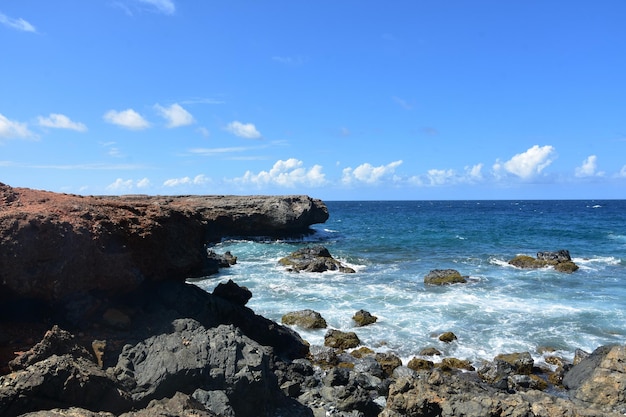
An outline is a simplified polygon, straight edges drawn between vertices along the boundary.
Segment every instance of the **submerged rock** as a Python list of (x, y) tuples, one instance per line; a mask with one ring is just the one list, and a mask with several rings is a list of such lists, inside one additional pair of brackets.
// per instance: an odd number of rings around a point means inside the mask
[(424, 283), (431, 285), (446, 285), (460, 283), (467, 283), (467, 276), (462, 276), (459, 271), (452, 269), (436, 269), (430, 271), (424, 278)]

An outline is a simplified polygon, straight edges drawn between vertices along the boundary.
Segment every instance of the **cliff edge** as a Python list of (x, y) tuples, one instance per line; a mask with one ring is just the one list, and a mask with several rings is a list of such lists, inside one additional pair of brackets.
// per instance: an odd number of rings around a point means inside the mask
[(328, 210), (322, 201), (305, 196), (146, 196), (142, 195), (116, 196), (85, 196), (62, 194), (23, 188), (16, 188), (0, 183), (0, 293), (14, 297), (56, 301), (74, 293), (96, 290), (116, 294), (130, 291), (147, 281), (177, 280), (208, 275), (211, 270), (206, 248), (208, 243), (215, 242), (226, 236), (261, 236), (280, 237), (308, 233), (310, 225), (325, 222), (328, 218)]

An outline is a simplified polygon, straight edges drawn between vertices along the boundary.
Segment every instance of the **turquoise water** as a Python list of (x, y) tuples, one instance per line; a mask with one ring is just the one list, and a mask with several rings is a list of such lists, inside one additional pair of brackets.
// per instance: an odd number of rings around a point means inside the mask
[[(231, 279), (252, 291), (253, 297), (248, 304), (255, 312), (277, 321), (287, 312), (309, 308), (320, 312), (331, 328), (356, 332), (363, 344), (378, 351), (392, 351), (407, 361), (425, 347), (435, 346), (446, 355), (478, 362), (501, 353), (528, 351), (540, 362), (542, 347), (555, 348), (560, 355), (571, 358), (577, 348), (590, 351), (603, 344), (626, 343), (626, 201), (456, 201), (326, 202), (331, 216), (325, 224), (314, 226), (316, 233), (302, 240), (274, 241), (225, 240), (214, 248), (218, 252), (230, 251), (239, 258), (237, 265), (196, 284), (210, 292), (220, 282)], [(356, 274), (328, 273), (289, 273), (277, 264), (278, 259), (305, 245), (321, 244), (327, 247), (333, 256), (357, 270)], [(522, 270), (509, 266), (506, 262), (518, 254), (534, 255), (539, 251), (567, 249), (581, 269), (572, 274), (559, 273), (551, 269)], [(431, 269), (453, 268), (470, 277), (469, 284), (441, 287), (424, 286), (423, 278)], [(359, 309), (366, 309), (380, 319), (372, 326), (355, 328), (350, 317)], [(306, 331), (295, 329), (312, 345), (322, 345), (326, 330)], [(445, 331), (453, 331), (459, 340), (447, 346), (435, 337)]]

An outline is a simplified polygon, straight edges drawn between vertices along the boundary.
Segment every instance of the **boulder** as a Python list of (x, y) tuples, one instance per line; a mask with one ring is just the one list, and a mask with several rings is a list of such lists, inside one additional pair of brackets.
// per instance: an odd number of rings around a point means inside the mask
[(438, 338), (439, 340), (445, 343), (450, 343), (456, 340), (457, 340), (457, 336), (452, 332), (445, 332), (438, 336)]
[(353, 269), (345, 266), (340, 262), (333, 258), (327, 248), (320, 246), (314, 246), (312, 247), (305, 247), (298, 250), (286, 257), (280, 259), (279, 263), (294, 272), (315, 272), (338, 271), (344, 273), (355, 273)]
[(231, 280), (228, 280), (228, 282), (218, 284), (212, 293), (214, 296), (219, 297), (237, 305), (243, 306), (247, 304), (252, 295), (251, 291), (246, 287), (242, 287), (238, 285)]
[(360, 343), (358, 336), (353, 332), (344, 332), (334, 329), (330, 329), (326, 334), (324, 340), (324, 346), (331, 347), (336, 349), (343, 350), (357, 347)]
[(588, 357), (573, 367), (565, 375), (563, 379), (563, 385), (573, 391), (573, 398), (595, 405), (605, 410), (615, 410), (626, 415), (626, 346), (604, 346), (597, 349)]
[(280, 396), (276, 382), (270, 369), (270, 359), (267, 349), (243, 335), (236, 327), (223, 325), (210, 329), (206, 329), (196, 321), (191, 319), (178, 319), (171, 324), (173, 332), (152, 337), (134, 346), (127, 345), (122, 352), (113, 373), (122, 386), (130, 393), (135, 404), (144, 407), (152, 400), (172, 396), (179, 391), (190, 395), (198, 388), (206, 390), (221, 390), (226, 393), (237, 416), (256, 416), (268, 412)]
[(360, 327), (368, 325), (375, 323), (378, 319), (378, 317), (374, 316), (369, 312), (361, 309), (362, 310), (357, 311), (352, 318), (355, 323), (357, 327)]
[(424, 283), (430, 285), (447, 285), (459, 283), (467, 283), (467, 276), (462, 276), (459, 271), (452, 269), (436, 269), (430, 271), (424, 278)]
[(326, 328), (327, 324), (326, 320), (322, 317), (320, 313), (309, 309), (298, 311), (288, 313), (282, 316), (281, 322), (286, 325), (293, 325), (298, 326), (304, 329), (319, 329)]

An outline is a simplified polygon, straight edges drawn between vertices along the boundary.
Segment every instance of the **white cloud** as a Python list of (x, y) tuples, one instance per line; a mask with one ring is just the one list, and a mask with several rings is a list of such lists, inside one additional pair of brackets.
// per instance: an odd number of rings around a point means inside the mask
[(33, 33), (37, 32), (36, 28), (31, 24), (25, 20), (21, 18), (16, 19), (12, 18), (0, 13), (0, 23), (10, 28), (22, 31), (29, 32), (33, 32)]
[(40, 126), (52, 128), (66, 129), (78, 131), (83, 132), (87, 131), (87, 127), (82, 123), (77, 122), (73, 122), (70, 118), (62, 114), (51, 113), (47, 118), (40, 116), (38, 118), (38, 122)]
[(555, 151), (553, 147), (548, 145), (540, 147), (535, 145), (524, 152), (513, 156), (510, 160), (503, 163), (496, 161), (493, 168), (497, 177), (502, 170), (515, 175), (523, 179), (528, 179), (540, 173), (553, 162), (553, 156)]
[(189, 149), (189, 152), (196, 155), (207, 156), (211, 156), (228, 153), (243, 152), (253, 148), (241, 147), (224, 147), (222, 148), (195, 148)]
[(375, 167), (368, 163), (363, 164), (354, 169), (350, 168), (344, 168), (342, 176), (342, 182), (345, 184), (350, 184), (355, 181), (368, 184), (375, 184), (385, 177), (393, 176), (396, 168), (402, 164), (403, 160), (398, 160), (385, 165)]
[(253, 184), (258, 186), (269, 185), (276, 185), (291, 188), (298, 186), (306, 186), (317, 187), (325, 185), (327, 181), (320, 165), (315, 165), (308, 170), (303, 166), (303, 162), (294, 158), (277, 161), (269, 171), (262, 171), (257, 174), (247, 171), (243, 177), (233, 180), (237, 183), (242, 184)]
[(140, 130), (148, 128), (150, 125), (141, 115), (132, 109), (128, 109), (123, 111), (110, 110), (103, 116), (104, 120), (108, 122), (128, 129), (135, 130)]
[(261, 137), (261, 133), (257, 130), (254, 124), (250, 123), (245, 124), (238, 121), (233, 121), (227, 125), (226, 130), (235, 135), (241, 137), (249, 139), (257, 139)]
[(141, 189), (142, 188), (146, 188), (150, 186), (151, 184), (151, 183), (148, 178), (144, 178), (142, 179), (137, 181), (136, 186)]
[(626, 165), (625, 165), (621, 168), (620, 172), (616, 175), (619, 177), (626, 178)]
[(603, 176), (605, 172), (597, 172), (597, 155), (591, 155), (585, 159), (580, 167), (576, 167), (575, 172), (575, 176), (579, 177)]
[(116, 181), (106, 187), (107, 190), (110, 191), (118, 193), (121, 192), (127, 192), (131, 190), (132, 190), (134, 181), (131, 179), (125, 180), (121, 178), (117, 178)]
[(147, 4), (154, 7), (157, 11), (161, 13), (170, 15), (175, 13), (176, 9), (175, 3), (171, 0), (138, 0), (139, 2)]
[(210, 137), (210, 131), (205, 127), (200, 127), (195, 130), (202, 135), (202, 136), (206, 138)]
[(164, 182), (163, 185), (169, 187), (174, 187), (184, 185), (203, 185), (212, 181), (207, 177), (203, 174), (199, 174), (193, 178), (187, 177), (169, 179)]
[(192, 115), (180, 105), (175, 103), (170, 106), (166, 108), (157, 104), (154, 107), (159, 113), (163, 118), (167, 120), (167, 127), (172, 128), (189, 125), (194, 123), (195, 121)]
[(448, 183), (455, 182), (456, 178), (456, 174), (454, 170), (450, 169), (446, 170), (434, 169), (430, 169), (432, 170), (428, 170), (427, 175), (430, 185), (444, 185)]
[(471, 167), (467, 167), (465, 168), (466, 178), (470, 181), (475, 181), (482, 180), (483, 178), (482, 171), (483, 165), (484, 164), (480, 163)]
[(11, 120), (6, 117), (0, 113), (0, 139), (5, 138), (5, 139), (20, 138), (26, 139), (33, 138), (38, 138), (35, 134), (29, 130), (27, 124)]

